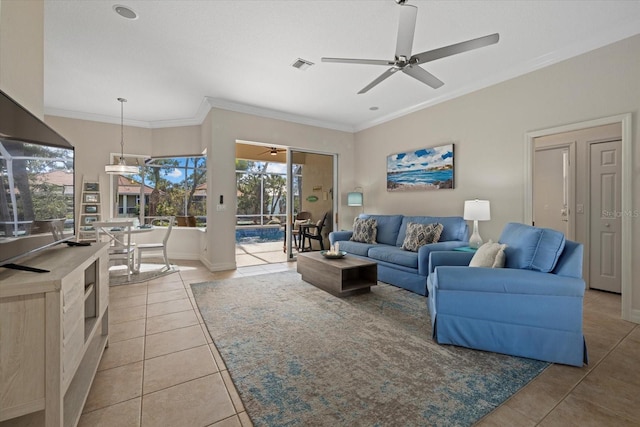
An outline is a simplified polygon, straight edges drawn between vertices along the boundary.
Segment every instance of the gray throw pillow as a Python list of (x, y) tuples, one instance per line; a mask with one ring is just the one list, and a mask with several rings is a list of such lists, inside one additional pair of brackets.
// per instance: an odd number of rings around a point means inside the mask
[(377, 227), (377, 221), (372, 218), (365, 219), (357, 218), (354, 221), (353, 229), (353, 233), (350, 239), (352, 241), (372, 244), (376, 243)]
[(469, 267), (478, 267), (501, 268), (505, 266), (505, 250), (507, 246), (506, 244), (494, 243), (491, 240), (479, 247), (470, 262)]
[(443, 229), (443, 225), (439, 223), (425, 224), (409, 222), (407, 226), (405, 238), (402, 247), (402, 249), (414, 252), (417, 252), (420, 247), (429, 244), (438, 242)]

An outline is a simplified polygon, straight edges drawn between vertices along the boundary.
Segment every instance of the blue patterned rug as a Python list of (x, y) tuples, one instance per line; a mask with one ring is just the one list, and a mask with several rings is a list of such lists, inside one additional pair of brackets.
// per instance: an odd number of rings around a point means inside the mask
[(250, 417), (257, 426), (469, 426), (494, 409), (545, 369), (549, 363), (450, 346), (440, 346), (432, 341), (430, 320), (424, 297), (381, 283), (366, 294), (337, 298), (302, 281), (295, 271), (232, 279), (191, 285), (196, 301), (213, 340), (224, 360)]

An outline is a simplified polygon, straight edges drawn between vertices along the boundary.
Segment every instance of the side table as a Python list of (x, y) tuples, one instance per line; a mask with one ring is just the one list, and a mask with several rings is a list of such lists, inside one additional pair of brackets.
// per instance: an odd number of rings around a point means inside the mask
[(473, 248), (468, 246), (463, 246), (465, 247), (458, 247), (453, 249), (453, 251), (466, 252), (475, 253), (477, 250), (477, 248)]

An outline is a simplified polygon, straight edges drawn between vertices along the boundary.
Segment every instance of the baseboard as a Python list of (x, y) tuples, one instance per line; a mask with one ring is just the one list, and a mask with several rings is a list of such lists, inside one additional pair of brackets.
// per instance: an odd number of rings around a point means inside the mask
[(237, 267), (235, 262), (231, 263), (212, 263), (205, 257), (201, 257), (200, 260), (207, 269), (212, 272), (220, 271), (235, 270)]
[(624, 319), (637, 324), (640, 324), (640, 310), (636, 309), (631, 309), (629, 315), (629, 319)]

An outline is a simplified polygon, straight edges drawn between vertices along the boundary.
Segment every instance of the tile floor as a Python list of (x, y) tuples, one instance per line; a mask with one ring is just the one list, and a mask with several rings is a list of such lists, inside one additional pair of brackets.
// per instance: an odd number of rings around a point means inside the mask
[[(250, 265), (231, 272), (211, 273), (198, 262), (179, 262), (180, 272), (139, 284), (112, 287), (110, 311), (110, 345), (104, 354), (79, 423), (80, 427), (117, 426), (186, 426), (246, 427), (252, 425), (222, 360), (211, 340), (196, 307), (189, 284), (216, 279), (273, 272), (295, 268), (295, 263)], [(596, 291), (588, 291), (585, 300), (585, 333), (589, 350), (590, 365), (583, 368), (553, 365), (501, 406), (479, 422), (480, 426), (565, 426), (640, 425), (640, 408), (637, 404), (640, 393), (640, 326), (620, 320), (620, 296)]]

